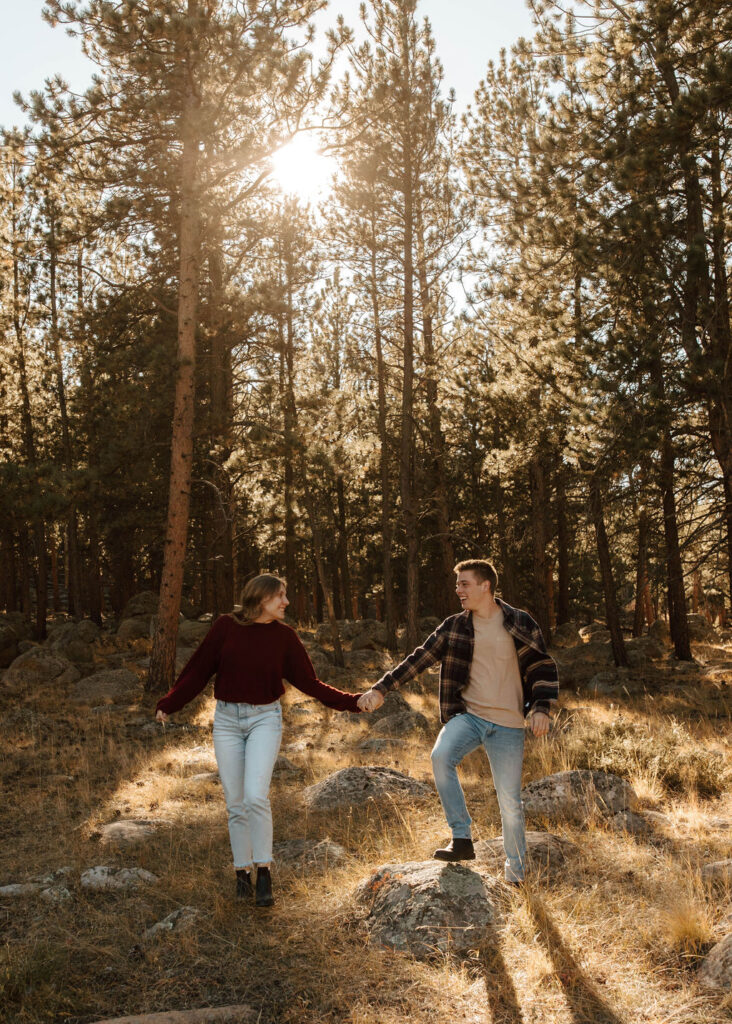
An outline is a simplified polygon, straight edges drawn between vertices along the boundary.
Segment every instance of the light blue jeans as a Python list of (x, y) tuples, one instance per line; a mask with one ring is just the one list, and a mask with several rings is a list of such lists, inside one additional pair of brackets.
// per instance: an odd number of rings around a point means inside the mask
[(526, 856), (525, 825), (521, 795), (521, 780), (525, 730), (497, 725), (469, 713), (462, 713), (448, 720), (438, 736), (431, 757), (435, 781), (449, 827), (454, 838), (471, 838), (471, 821), (456, 769), (465, 756), (482, 745), (485, 749), (489, 760), (501, 816), (505, 862), (505, 877), (510, 882), (524, 879)]
[(264, 705), (225, 702), (218, 699), (214, 716), (213, 733), (214, 748), (228, 813), (228, 827), (235, 868), (248, 868), (255, 864), (268, 864), (272, 859), (272, 815), (268, 794), (273, 770), (280, 746), (282, 733), (282, 709), (279, 701)]

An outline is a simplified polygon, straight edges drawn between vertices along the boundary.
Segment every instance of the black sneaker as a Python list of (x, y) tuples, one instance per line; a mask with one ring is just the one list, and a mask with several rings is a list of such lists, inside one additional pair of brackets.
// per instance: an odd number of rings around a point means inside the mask
[(236, 873), (236, 899), (246, 899), (251, 900), (254, 895), (254, 891), (250, 874), (249, 872), (239, 868)]
[(452, 838), (446, 846), (435, 851), (432, 858), (444, 861), (450, 861), (450, 862), (475, 859), (475, 853), (472, 840), (464, 838)]
[(265, 907), (272, 906), (275, 902), (272, 892), (272, 885), (271, 874), (269, 868), (260, 866), (257, 870), (256, 883), (255, 904), (259, 907)]

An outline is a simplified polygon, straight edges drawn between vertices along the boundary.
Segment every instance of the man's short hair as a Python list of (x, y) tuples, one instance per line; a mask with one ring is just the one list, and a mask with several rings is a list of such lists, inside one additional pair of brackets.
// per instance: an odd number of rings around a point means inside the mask
[(454, 572), (458, 574), (465, 571), (469, 571), (474, 573), (480, 582), (488, 581), (490, 585), (491, 593), (495, 595), (498, 579), (498, 575), (496, 570), (492, 563), (485, 559), (468, 559), (457, 563), (454, 568)]

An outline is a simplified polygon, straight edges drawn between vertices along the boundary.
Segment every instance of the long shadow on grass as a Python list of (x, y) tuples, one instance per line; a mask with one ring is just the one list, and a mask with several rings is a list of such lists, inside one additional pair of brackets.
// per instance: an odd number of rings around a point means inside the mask
[(491, 1017), (491, 1024), (524, 1024), (524, 1019), (518, 1001), (516, 991), (501, 950), (499, 935), (493, 928), (487, 928), (481, 943), (479, 956)]
[(545, 906), (535, 894), (530, 894), (527, 901), (529, 909), (537, 925), (540, 939), (544, 944), (562, 988), (575, 1024), (625, 1024), (598, 993), (594, 983), (581, 968), (564, 942), (557, 928), (551, 920)]

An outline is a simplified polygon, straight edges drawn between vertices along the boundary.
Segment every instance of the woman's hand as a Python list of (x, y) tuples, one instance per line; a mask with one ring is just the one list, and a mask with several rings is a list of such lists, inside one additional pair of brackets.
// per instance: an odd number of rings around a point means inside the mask
[(380, 707), (384, 702), (384, 695), (378, 690), (372, 688), (359, 696), (357, 703), (360, 711), (370, 712), (374, 711)]
[(156, 720), (164, 724), (169, 716), (165, 712), (160, 709), (156, 713)]

